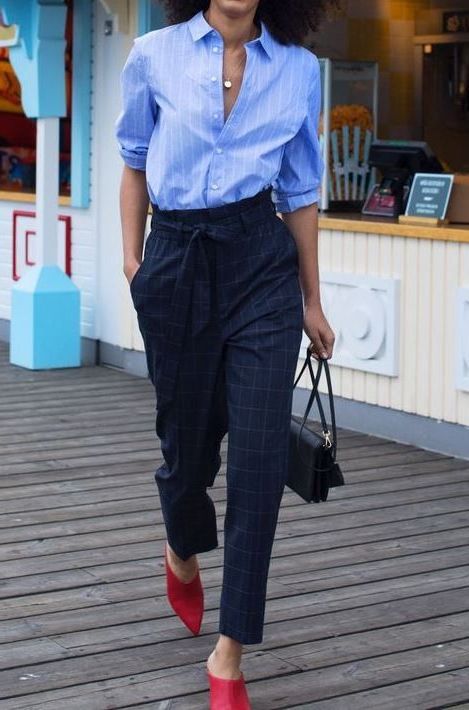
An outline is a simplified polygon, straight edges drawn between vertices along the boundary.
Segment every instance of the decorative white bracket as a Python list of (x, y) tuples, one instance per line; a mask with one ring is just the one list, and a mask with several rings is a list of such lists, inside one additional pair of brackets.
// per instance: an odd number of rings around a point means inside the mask
[[(398, 279), (377, 277), (348, 273), (322, 272), (320, 277), (321, 299), (324, 312), (336, 336), (333, 354), (329, 364), (376, 373), (394, 376), (398, 375), (399, 293), (400, 282)], [(304, 333), (302, 344), (303, 352), (301, 356), (305, 357), (309, 340)]]

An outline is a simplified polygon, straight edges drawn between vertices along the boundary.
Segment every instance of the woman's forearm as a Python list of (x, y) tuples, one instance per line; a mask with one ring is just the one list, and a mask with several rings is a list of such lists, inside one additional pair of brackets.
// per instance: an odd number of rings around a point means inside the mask
[(320, 305), (320, 292), (318, 258), (318, 215), (317, 202), (308, 206), (290, 212), (281, 213), (281, 217), (294, 236), (298, 248), (300, 272), (299, 274), (305, 305)]
[(318, 257), (318, 214), (317, 203), (312, 204), (289, 213), (281, 213), (282, 218), (293, 235), (298, 248), (299, 264), (299, 278), (302, 291), (304, 306), (304, 329), (311, 341), (310, 348), (312, 354), (316, 359), (332, 357), (335, 335), (326, 318), (322, 308), (320, 297), (320, 283)]
[(146, 223), (148, 213), (149, 199), (146, 181), (146, 176), (144, 171), (133, 169), (126, 165), (123, 169), (120, 188), (120, 210), (123, 245), (123, 268), (127, 278), (131, 276), (141, 262)]

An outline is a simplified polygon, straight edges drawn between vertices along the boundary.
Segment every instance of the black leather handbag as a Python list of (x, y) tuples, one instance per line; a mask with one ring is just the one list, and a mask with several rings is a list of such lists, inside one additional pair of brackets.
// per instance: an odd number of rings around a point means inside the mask
[[(313, 386), (301, 425), (292, 414), (289, 448), (288, 478), (286, 484), (302, 498), (307, 502), (319, 503), (327, 500), (330, 487), (344, 486), (344, 478), (339, 465), (336, 460), (337, 443), (334, 404), (329, 368), (327, 358), (319, 358), (318, 367), (316, 378), (311, 363), (311, 352), (308, 347), (305, 362), (294, 384), (294, 388), (307, 366), (310, 372)], [(318, 386), (323, 366), (326, 374), (331, 418), (332, 437), (327, 425), (318, 389)], [(322, 435), (315, 432), (304, 426), (316, 397), (322, 426)]]

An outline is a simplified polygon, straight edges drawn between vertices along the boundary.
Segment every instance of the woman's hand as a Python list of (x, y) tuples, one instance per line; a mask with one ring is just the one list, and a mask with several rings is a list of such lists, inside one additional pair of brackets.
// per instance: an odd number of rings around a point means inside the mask
[(311, 341), (308, 348), (315, 359), (324, 358), (330, 359), (332, 356), (335, 335), (328, 322), (323, 312), (320, 304), (310, 305), (306, 304), (304, 312), (304, 330)]
[(133, 260), (130, 262), (125, 262), (123, 270), (129, 285), (140, 266), (140, 262), (137, 260)]

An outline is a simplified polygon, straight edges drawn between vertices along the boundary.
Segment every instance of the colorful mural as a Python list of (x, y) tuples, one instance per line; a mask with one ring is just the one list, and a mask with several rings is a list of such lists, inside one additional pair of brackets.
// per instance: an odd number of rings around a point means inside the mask
[[(0, 190), (11, 192), (34, 193), (36, 189), (36, 119), (27, 117), (24, 112), (21, 100), (21, 85), (10, 61), (9, 48), (17, 42), (18, 30), (16, 25), (6, 25), (4, 17), (0, 9)], [(72, 0), (68, 0), (67, 6), (65, 61), (66, 116), (60, 118), (60, 144), (59, 195), (70, 196), (71, 190), (70, 176), (71, 172), (71, 91), (72, 81), (72, 27), (73, 5)]]

